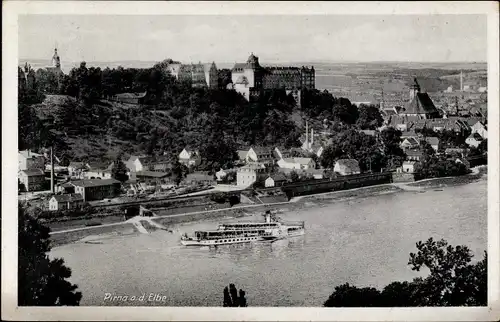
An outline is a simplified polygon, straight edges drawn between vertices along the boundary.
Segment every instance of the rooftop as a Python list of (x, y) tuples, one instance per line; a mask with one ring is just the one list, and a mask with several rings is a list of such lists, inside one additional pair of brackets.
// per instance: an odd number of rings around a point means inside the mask
[(58, 202), (66, 202), (79, 201), (83, 201), (83, 198), (81, 194), (75, 193), (71, 193), (73, 194), (69, 194), (55, 195), (52, 197)]
[(86, 187), (91, 187), (106, 186), (116, 184), (120, 184), (120, 181), (113, 179), (91, 179), (87, 180), (78, 180), (70, 182), (75, 186)]
[(45, 172), (43, 170), (39, 169), (29, 169), (27, 170), (22, 170), (23, 173), (27, 176), (44, 176), (45, 174)]

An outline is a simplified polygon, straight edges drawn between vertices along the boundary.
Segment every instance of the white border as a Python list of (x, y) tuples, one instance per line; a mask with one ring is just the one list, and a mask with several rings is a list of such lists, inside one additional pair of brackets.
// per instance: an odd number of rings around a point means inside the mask
[[(180, 2), (125, 2), (17, 1), (3, 2), (2, 31), (3, 35), (2, 48), (3, 63), (2, 70), (2, 156), (2, 319), (15, 320), (100, 320), (104, 319), (121, 320), (210, 320), (224, 321), (247, 320), (330, 321), (334, 320), (353, 321), (399, 320), (412, 321), (483, 321), (500, 319), (499, 300), (500, 280), (499, 229), (499, 123), (499, 33), (498, 6), (496, 2), (340, 2)], [(17, 196), (16, 189), (17, 157), (17, 46), (17, 14), (100, 14), (163, 15), (192, 15), (197, 14), (254, 15), (361, 14), (488, 14), (488, 103), (489, 132), (488, 205), (488, 292), (489, 308), (405, 308), (383, 309), (291, 308), (261, 308), (251, 307), (243, 309), (214, 308), (138, 307), (118, 308), (114, 307), (42, 308), (16, 308), (17, 286)]]

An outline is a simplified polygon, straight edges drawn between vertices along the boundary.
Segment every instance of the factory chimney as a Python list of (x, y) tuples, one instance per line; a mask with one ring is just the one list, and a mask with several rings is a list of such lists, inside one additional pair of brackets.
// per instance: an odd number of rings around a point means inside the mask
[(308, 123), (306, 119), (306, 131), (305, 135), (306, 133), (305, 142), (305, 149), (308, 149), (309, 142), (308, 139)]
[(461, 70), (460, 77), (460, 91), (463, 92), (463, 73)]
[(51, 170), (51, 193), (53, 194), (55, 193), (54, 180), (54, 160), (53, 151), (53, 147), (50, 148), (50, 152)]

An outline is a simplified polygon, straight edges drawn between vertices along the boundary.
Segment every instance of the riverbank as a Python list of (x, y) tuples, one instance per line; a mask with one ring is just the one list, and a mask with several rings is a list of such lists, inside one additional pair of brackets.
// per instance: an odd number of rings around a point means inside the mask
[[(170, 213), (163, 215), (161, 210), (152, 209), (157, 215), (150, 218), (153, 222), (166, 227), (181, 223), (220, 219), (229, 217), (238, 218), (271, 209), (277, 209), (285, 206), (287, 211), (291, 211), (303, 208), (307, 202), (309, 207), (321, 207), (324, 201), (329, 201), (336, 200), (340, 202), (348, 200), (370, 197), (383, 194), (421, 191), (434, 188), (467, 184), (478, 180), (487, 172), (487, 168), (483, 167), (466, 176), (425, 179), (417, 182), (403, 183), (391, 183), (323, 193), (317, 194), (294, 197), (289, 202), (280, 202), (234, 206), (230, 208), (215, 209), (184, 213)], [(51, 234), (54, 246), (58, 246), (75, 242), (88, 236), (115, 233), (118, 235), (129, 234), (138, 232), (138, 230), (132, 223), (125, 221), (106, 224), (100, 226), (92, 227), (78, 228), (67, 231), (56, 231)], [(153, 231), (148, 227), (147, 231)]]

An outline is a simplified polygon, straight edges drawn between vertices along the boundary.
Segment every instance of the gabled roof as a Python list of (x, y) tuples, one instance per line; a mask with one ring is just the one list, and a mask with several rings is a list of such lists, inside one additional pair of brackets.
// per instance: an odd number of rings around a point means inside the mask
[(272, 153), (274, 150), (275, 149), (271, 147), (253, 146), (251, 148), (257, 155), (262, 154), (272, 154)]
[(58, 202), (66, 202), (83, 201), (83, 198), (81, 194), (75, 193), (70, 194), (54, 195), (53, 198)]
[(89, 171), (90, 170), (109, 170), (112, 168), (113, 164), (113, 162), (90, 162), (88, 163), (87, 163)]
[(303, 165), (305, 165), (309, 164), (312, 160), (311, 158), (295, 157), (294, 159), (293, 157), (293, 162), (296, 163)]
[(83, 162), (75, 162), (73, 161), (69, 163), (68, 167), (71, 167), (77, 169), (85, 169), (86, 167), (85, 163)]
[(42, 155), (37, 153), (32, 152), (29, 150), (22, 150), (24, 151), (19, 151), (19, 155), (24, 157), (25, 158), (31, 158), (38, 157), (42, 157)]
[(246, 67), (246, 63), (235, 63), (235, 64), (232, 69), (233, 71), (237, 69), (244, 69)]
[(278, 172), (271, 174), (269, 177), (273, 179), (275, 181), (287, 181), (287, 180), (286, 176), (282, 173)]
[(23, 173), (27, 176), (40, 176), (45, 175), (45, 172), (43, 170), (39, 169), (28, 169), (26, 170), (22, 170)]
[(90, 187), (105, 186), (109, 185), (118, 184), (120, 183), (120, 181), (113, 179), (91, 179), (87, 180), (78, 180), (70, 182), (75, 186), (84, 187)]
[(405, 138), (403, 142), (406, 141), (411, 145), (416, 146), (414, 145), (418, 146), (419, 145), (419, 141), (417, 140), (413, 137), (409, 137)]
[(402, 138), (416, 137), (418, 136), (416, 132), (414, 131), (404, 131), (406, 132), (402, 132), (401, 137)]
[(431, 99), (427, 93), (417, 93), (414, 99), (405, 105), (405, 110), (400, 113), (402, 114), (420, 114), (433, 113), (437, 113), (438, 111)]

